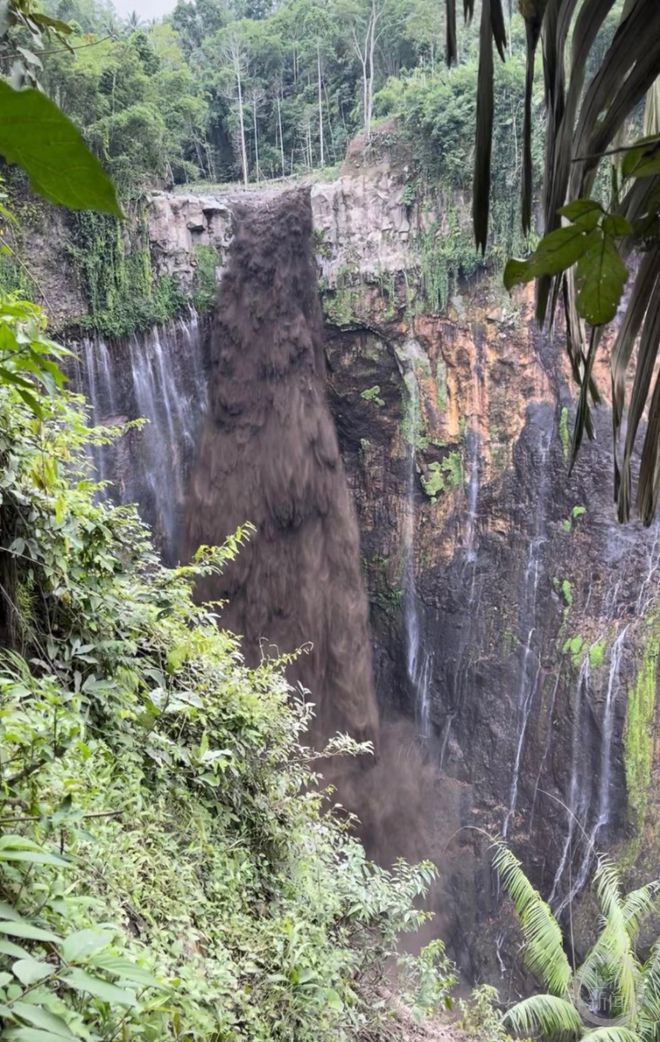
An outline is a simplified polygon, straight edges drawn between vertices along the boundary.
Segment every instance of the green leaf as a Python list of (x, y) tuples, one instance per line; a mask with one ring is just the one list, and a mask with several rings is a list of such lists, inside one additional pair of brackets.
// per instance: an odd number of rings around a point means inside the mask
[(0, 934), (19, 937), (27, 939), (45, 941), (60, 944), (62, 940), (51, 932), (37, 927), (31, 923), (26, 921), (14, 921), (6, 922), (0, 921)]
[(11, 942), (4, 940), (0, 940), (0, 954), (7, 955), (18, 959), (25, 958), (29, 958), (30, 956), (29, 952), (25, 949)]
[(526, 283), (534, 279), (535, 275), (533, 268), (529, 260), (510, 259), (507, 263), (504, 270), (503, 280), (505, 288), (509, 291), (516, 285)]
[(601, 205), (594, 200), (589, 198), (584, 198), (572, 201), (561, 208), (558, 212), (561, 216), (574, 223), (580, 224), (584, 228), (594, 228), (598, 223), (603, 213)]
[(14, 907), (5, 902), (0, 902), (0, 918), (7, 920), (11, 920), (18, 921), (22, 918)]
[(535, 270), (535, 275), (555, 275), (571, 267), (589, 248), (593, 233), (585, 234), (584, 229), (576, 225), (556, 229), (542, 238), (530, 260)]
[(8, 163), (21, 166), (28, 175), (32, 189), (50, 202), (75, 210), (90, 210), (122, 216), (113, 186), (95, 156), (90, 152), (73, 123), (41, 92), (33, 89), (16, 91), (4, 81), (0, 81), (0, 153)]
[(88, 993), (108, 1003), (129, 1006), (135, 1006), (137, 1002), (135, 995), (79, 969), (73, 969), (61, 975), (60, 980), (75, 990)]
[(83, 929), (67, 936), (64, 940), (62, 947), (62, 957), (68, 962), (76, 962), (85, 959), (107, 947), (111, 943), (113, 935), (111, 931), (96, 929)]
[(651, 136), (638, 142), (639, 146), (626, 152), (622, 164), (622, 171), (625, 177), (642, 178), (657, 175), (660, 171), (660, 136)]
[(344, 1004), (338, 992), (334, 989), (329, 988), (324, 990), (325, 997), (328, 1008), (329, 1008), (337, 1012), (342, 1012), (344, 1008)]
[(632, 234), (633, 229), (627, 220), (619, 214), (609, 214), (603, 219), (602, 226), (603, 232), (607, 235), (613, 237), (622, 237)]
[(597, 326), (611, 321), (616, 314), (628, 273), (611, 239), (600, 235), (578, 262), (576, 270), (576, 305), (578, 313), (592, 326)]
[(101, 953), (92, 957), (91, 961), (95, 966), (123, 979), (151, 987), (164, 987), (149, 971), (138, 966), (130, 960)]
[(26, 850), (0, 850), (0, 861), (25, 862), (35, 864), (61, 866), (69, 864), (68, 860), (58, 855), (52, 854), (45, 852), (38, 852)]
[(45, 962), (30, 957), (25, 959), (21, 959), (15, 962), (12, 967), (13, 973), (24, 985), (29, 986), (37, 981), (41, 980), (50, 975), (53, 971), (53, 966)]
[(62, 1038), (70, 1039), (75, 1037), (71, 1032), (63, 1019), (44, 1008), (33, 1004), (18, 1001), (13, 1004), (12, 1011), (22, 1019), (35, 1027), (40, 1028)]
[(31, 1028), (22, 1027), (8, 1031), (3, 1033), (3, 1038), (10, 1042), (53, 1042), (53, 1035), (51, 1031), (47, 1031)]

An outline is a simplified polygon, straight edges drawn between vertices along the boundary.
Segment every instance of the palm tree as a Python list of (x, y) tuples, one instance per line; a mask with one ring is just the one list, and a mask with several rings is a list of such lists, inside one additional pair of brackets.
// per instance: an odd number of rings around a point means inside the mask
[[(595, 943), (580, 966), (574, 970), (565, 951), (561, 929), (550, 908), (526, 877), (520, 863), (504, 843), (496, 841), (493, 863), (503, 887), (512, 900), (523, 931), (525, 962), (545, 991), (521, 1001), (508, 1010), (504, 1020), (510, 1029), (527, 1038), (540, 1035), (551, 1040), (588, 1040), (592, 1042), (660, 1042), (660, 939), (655, 945), (646, 961), (641, 961), (635, 949), (635, 942), (644, 921), (657, 906), (660, 881), (655, 881), (624, 896), (616, 868), (607, 857), (601, 856), (593, 879), (601, 913), (601, 930)], [(584, 1022), (589, 1000), (606, 995), (609, 1023), (590, 1029)]]
[[(543, 194), (544, 238), (528, 261), (510, 261), (504, 276), (507, 287), (536, 279), (538, 321), (551, 325), (559, 305), (564, 312), (569, 358), (580, 392), (573, 439), (573, 460), (579, 450), (584, 432), (592, 434), (590, 403), (600, 400), (592, 374), (604, 327), (616, 316), (629, 275), (632, 287), (611, 353), (612, 398), (615, 460), (614, 487), (620, 521), (628, 519), (630, 510), (632, 457), (644, 412), (649, 410), (642, 444), (637, 494), (637, 508), (646, 525), (654, 519), (660, 496), (660, 375), (655, 364), (660, 342), (660, 8), (659, 0), (624, 0), (618, 26), (593, 75), (588, 72), (594, 44), (614, 6), (615, 0), (518, 0), (526, 27), (527, 50), (522, 191), (522, 224), (529, 231), (532, 211), (531, 104), (537, 47), (541, 40), (547, 118)], [(493, 42), (504, 60), (506, 39), (502, 0), (482, 0), (481, 9), (473, 213), (476, 243), (485, 250), (488, 232), (491, 146), (493, 125)], [(456, 0), (447, 0), (447, 61), (456, 61)], [(608, 206), (600, 205), (602, 182), (612, 184)], [(475, 0), (463, 0), (467, 19), (474, 14)], [(642, 128), (636, 115), (646, 98), (646, 114)], [(621, 452), (618, 439), (625, 428), (625, 441)], [(627, 393), (627, 376), (632, 377), (632, 389)]]

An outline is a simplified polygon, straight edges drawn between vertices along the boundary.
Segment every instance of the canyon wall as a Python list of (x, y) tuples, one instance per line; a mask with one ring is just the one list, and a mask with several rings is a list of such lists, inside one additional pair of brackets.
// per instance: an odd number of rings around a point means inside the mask
[[(574, 397), (560, 344), (535, 329), (529, 296), (507, 297), (490, 275), (453, 283), (445, 265), (433, 262), (449, 230), (436, 203), (408, 198), (403, 177), (385, 163), (310, 188), (314, 241), (325, 320), (323, 337), (327, 393), (348, 484), (357, 508), (363, 565), (369, 595), (375, 683), (384, 722), (395, 736), (401, 719), (413, 722), (380, 752), (407, 763), (419, 783), (406, 789), (406, 799), (418, 801), (408, 831), (425, 817), (425, 844), (400, 851), (429, 852), (442, 862), (440, 920), (464, 971), (473, 978), (498, 978), (511, 938), (476, 827), (505, 834), (557, 911), (583, 890), (596, 849), (614, 849), (633, 881), (657, 871), (660, 734), (656, 704), (660, 593), (660, 529), (617, 525), (611, 500), (610, 422), (606, 407), (596, 417), (597, 440), (586, 445), (571, 476), (567, 466)], [(224, 279), (241, 204), (239, 198), (156, 194), (147, 213), (152, 262), (157, 275), (175, 277), (190, 292), (198, 246), (215, 250), (221, 304), (233, 281)], [(232, 411), (219, 358), (225, 348), (217, 333), (201, 336), (202, 365), (210, 375), (211, 405), (188, 384), (175, 397), (199, 417), (191, 453), (164, 466), (161, 484), (193, 481), (196, 499), (207, 497), (224, 466), (221, 431)], [(140, 399), (120, 391), (127, 372), (136, 371), (125, 344), (95, 345), (86, 383), (97, 402), (96, 419), (139, 415)], [(166, 330), (159, 336), (172, 374), (199, 370), (190, 347)], [(110, 403), (98, 393), (98, 365), (105, 349), (116, 400)], [(129, 483), (168, 547), (173, 539), (146, 496)], [(178, 444), (177, 428), (154, 407), (154, 422), (166, 444)], [(403, 835), (404, 799), (395, 815), (381, 817), (382, 832)], [(204, 529), (200, 515), (189, 531), (200, 542), (222, 535), (215, 522)], [(155, 399), (162, 401), (167, 381), (152, 367)], [(273, 197), (262, 192), (250, 204), (267, 212)], [(379, 784), (362, 776), (360, 783), (370, 800)], [(382, 854), (396, 853), (375, 834), (368, 837)], [(236, 625), (258, 635), (241, 608)], [(242, 520), (223, 504), (228, 527)], [(199, 430), (206, 462), (199, 468)], [(256, 302), (243, 296), (241, 306), (249, 312)], [(131, 472), (131, 457), (114, 466)], [(221, 504), (223, 481), (212, 491)]]

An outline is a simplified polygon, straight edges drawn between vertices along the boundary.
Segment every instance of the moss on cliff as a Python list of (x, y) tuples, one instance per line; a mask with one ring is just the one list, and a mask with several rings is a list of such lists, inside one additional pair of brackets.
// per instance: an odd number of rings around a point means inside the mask
[(638, 671), (628, 697), (624, 734), (624, 760), (629, 821), (638, 832), (643, 826), (647, 807), (652, 765), (653, 739), (652, 729), (655, 707), (656, 677), (660, 647), (660, 638), (656, 631), (647, 642)]
[(131, 232), (126, 237), (119, 222), (106, 216), (93, 213), (74, 214), (74, 234), (67, 248), (75, 269), (88, 312), (78, 320), (78, 325), (105, 336), (123, 337), (156, 324), (168, 321), (184, 308), (186, 301), (175, 279), (171, 276), (157, 277), (153, 269), (144, 214), (139, 208), (133, 216)]

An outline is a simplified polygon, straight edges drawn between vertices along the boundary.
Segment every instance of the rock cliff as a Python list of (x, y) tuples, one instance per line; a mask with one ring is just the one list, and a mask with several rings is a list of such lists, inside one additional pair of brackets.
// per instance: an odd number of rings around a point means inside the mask
[[(609, 417), (605, 406), (596, 418), (597, 440), (586, 446), (571, 476), (567, 466), (574, 396), (560, 344), (536, 329), (528, 296), (507, 297), (487, 272), (466, 282), (436, 264), (437, 246), (449, 233), (438, 201), (409, 199), (403, 179), (386, 164), (310, 188), (319, 279), (324, 309), (328, 393), (347, 477), (357, 506), (363, 563), (369, 591), (376, 686), (384, 718), (413, 720), (416, 751), (431, 766), (436, 818), (504, 833), (558, 911), (584, 888), (595, 849), (616, 849), (632, 873), (647, 877), (657, 868), (660, 723), (656, 706), (660, 594), (660, 530), (617, 525), (610, 498)], [(498, 975), (496, 957), (505, 946), (500, 899), (483, 856), (483, 840), (465, 830), (432, 852), (443, 858), (442, 919), (464, 971), (475, 978)], [(198, 245), (214, 249), (221, 299), (236, 197), (155, 194), (145, 214), (155, 274), (174, 278), (190, 294)], [(122, 344), (112, 346), (113, 366), (121, 367)], [(429, 831), (449, 839), (449, 830), (430, 822)], [(174, 357), (171, 364), (185, 368), (186, 358)]]

